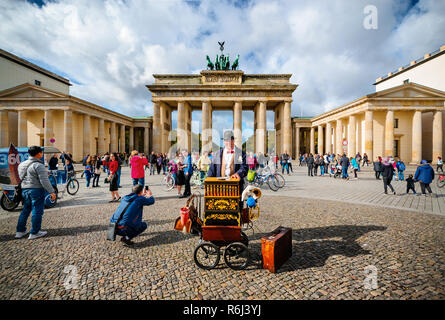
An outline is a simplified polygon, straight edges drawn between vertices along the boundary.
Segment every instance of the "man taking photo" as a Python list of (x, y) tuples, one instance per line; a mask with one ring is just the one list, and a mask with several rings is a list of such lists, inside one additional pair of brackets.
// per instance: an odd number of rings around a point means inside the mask
[(133, 192), (123, 197), (119, 206), (114, 213), (110, 220), (111, 223), (117, 223), (116, 234), (122, 236), (121, 241), (126, 245), (132, 246), (135, 243), (131, 240), (147, 229), (147, 223), (142, 221), (143, 213), (143, 206), (146, 206), (154, 204), (155, 200), (150, 190), (145, 188), (140, 184), (136, 184), (132, 189)]

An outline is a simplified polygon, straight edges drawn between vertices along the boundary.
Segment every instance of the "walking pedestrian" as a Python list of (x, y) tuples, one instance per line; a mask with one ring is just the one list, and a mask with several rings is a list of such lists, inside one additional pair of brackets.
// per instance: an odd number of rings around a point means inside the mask
[(426, 160), (422, 160), (419, 167), (417, 169), (415, 174), (414, 179), (420, 183), (422, 194), (426, 196), (426, 195), (425, 188), (429, 193), (432, 198), (434, 196), (431, 189), (430, 184), (434, 179), (434, 170)]
[(357, 158), (358, 157), (354, 158), (351, 157), (350, 159), (352, 168), (353, 168), (354, 175), (354, 179), (356, 180), (358, 179), (357, 172), (358, 170), (359, 172), (359, 164), (358, 166), (359, 160), (358, 162)]
[(43, 163), (43, 149), (38, 146), (31, 146), (28, 150), (30, 157), (25, 161), (19, 164), (18, 169), (19, 177), (21, 181), (20, 185), (22, 189), (23, 204), (23, 208), (19, 217), (17, 225), (15, 238), (19, 239), (23, 237), (27, 234), (26, 229), (27, 220), (32, 211), (32, 216), (31, 221), (32, 225), (29, 237), (30, 240), (45, 236), (47, 232), (41, 230), (41, 224), (44, 211), (45, 190), (50, 194), (52, 201), (56, 200), (56, 195), (53, 187), (48, 178), (48, 172)]
[(436, 171), (437, 171), (438, 174), (439, 172), (439, 168), (443, 174), (443, 161), (441, 157), (439, 156), (438, 158)]
[(306, 159), (308, 170), (308, 176), (312, 176), (313, 178), (313, 172), (314, 160), (315, 162), (313, 155), (311, 154), (310, 153), (307, 159)]
[(382, 175), (384, 186), (384, 193), (387, 194), (387, 187), (389, 186), (394, 195), (396, 194), (396, 193), (391, 183), (394, 173), (394, 168), (389, 157), (386, 157), (383, 163), (383, 170)]
[(349, 169), (350, 162), (348, 158), (345, 153), (344, 153), (340, 161), (340, 165), (342, 166), (342, 178), (348, 180), (349, 180), (348, 171), (348, 167)]
[(375, 174), (376, 179), (379, 180), (380, 180), (380, 176), (383, 170), (382, 158), (379, 156), (376, 161), (373, 162)]
[[(85, 167), (84, 171), (86, 182), (86, 188), (90, 188), (90, 185), (91, 179), (93, 176), (93, 171), (92, 160), (91, 156), (88, 156)], [(91, 187), (92, 189), (92, 186)]]
[(192, 155), (185, 150), (183, 152), (183, 156), (185, 160), (184, 168), (185, 180), (185, 187), (184, 194), (180, 197), (183, 198), (188, 197), (192, 194), (191, 193), (190, 181), (193, 174), (193, 166), (191, 156)]
[(118, 157), (116, 153), (112, 153), (110, 161), (111, 160), (109, 164), (109, 169), (110, 173), (108, 177), (108, 180), (110, 183), (109, 191), (110, 189), (112, 199), (108, 202), (118, 202), (122, 199), (121, 198), (118, 192), (118, 185), (117, 180), (118, 182), (118, 177), (117, 173), (119, 165), (117, 159)]
[(102, 163), (100, 155), (98, 156), (94, 156), (93, 161), (94, 174), (93, 183), (93, 188), (96, 187), (100, 187), (99, 182), (100, 177), (101, 173), (101, 167)]
[(145, 172), (144, 167), (148, 165), (148, 162), (146, 158), (144, 158), (140, 157), (138, 151), (134, 149), (131, 153), (130, 159), (131, 171), (131, 176), (133, 185), (134, 187), (137, 183), (143, 186), (145, 185)]
[(414, 194), (416, 194), (415, 187), (414, 181), (415, 182), (412, 174), (410, 174), (408, 178), (407, 180), (406, 178), (407, 185), (407, 189), (406, 193), (409, 194), (409, 191), (412, 190)]
[(404, 172), (406, 168), (405, 164), (404, 163), (401, 159), (399, 159), (396, 164), (396, 166), (398, 173), (398, 177), (399, 181), (404, 181)]

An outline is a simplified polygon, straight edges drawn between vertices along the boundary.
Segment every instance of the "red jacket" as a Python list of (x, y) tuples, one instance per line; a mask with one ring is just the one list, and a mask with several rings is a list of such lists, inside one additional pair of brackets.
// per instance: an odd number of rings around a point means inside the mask
[(117, 173), (116, 172), (118, 169), (118, 163), (116, 160), (114, 161), (109, 162), (109, 169), (111, 174)]

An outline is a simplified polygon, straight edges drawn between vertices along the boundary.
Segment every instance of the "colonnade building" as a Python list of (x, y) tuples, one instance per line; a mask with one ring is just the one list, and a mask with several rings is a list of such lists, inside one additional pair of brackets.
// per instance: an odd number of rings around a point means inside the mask
[[(8, 52), (0, 50), (0, 147), (7, 147), (11, 142), (20, 147), (34, 145), (53, 146), (72, 153), (75, 161), (80, 161), (85, 154), (102, 154), (106, 152), (128, 152), (134, 149), (147, 153), (151, 151), (167, 153), (179, 149), (192, 150), (192, 111), (201, 110), (201, 151), (211, 151), (216, 134), (221, 134), (221, 128), (213, 128), (213, 111), (230, 110), (233, 114), (233, 127), (236, 146), (242, 147), (242, 111), (252, 111), (254, 115), (254, 153), (267, 153), (267, 134), (266, 111), (274, 111), (275, 149), (277, 153), (288, 152), (295, 159), (300, 153), (333, 153), (353, 156), (358, 152), (367, 154), (370, 160), (389, 155), (402, 158), (406, 163), (417, 163), (423, 159), (436, 161), (445, 148), (443, 114), (445, 110), (445, 45), (438, 50), (378, 79), (375, 84), (377, 91), (317, 116), (304, 118), (291, 117), (292, 94), (299, 86), (290, 82), (291, 74), (247, 74), (239, 70), (205, 70), (199, 74), (181, 75), (173, 74), (153, 75), (155, 82), (146, 86), (152, 96), (153, 116), (130, 117), (73, 96), (69, 94), (70, 81)], [(177, 128), (172, 128), (172, 114), (177, 111)]]

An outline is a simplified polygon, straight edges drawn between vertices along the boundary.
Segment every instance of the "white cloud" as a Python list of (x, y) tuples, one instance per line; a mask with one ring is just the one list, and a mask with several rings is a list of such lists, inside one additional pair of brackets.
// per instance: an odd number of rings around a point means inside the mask
[[(406, 2), (378, 0), (372, 2), (378, 9), (378, 30), (366, 30), (363, 26), (363, 8), (369, 4), (369, 0), (319, 1), (251, 1), (241, 8), (234, 6), (231, 1), (207, 1), (189, 3), (177, 0), (160, 1), (148, 0), (105, 1), (99, 0), (68, 0), (48, 3), (41, 8), (23, 1), (5, 0), (0, 5), (0, 47), (24, 58), (40, 61), (78, 81), (70, 90), (73, 95), (126, 114), (136, 116), (152, 114), (151, 96), (145, 85), (153, 82), (152, 73), (197, 73), (206, 66), (205, 58), (207, 54), (213, 59), (219, 51), (217, 41), (226, 40), (226, 51), (234, 58), (239, 52), (241, 69), (248, 73), (293, 73), (291, 81), (300, 85), (293, 95), (292, 116), (299, 116), (302, 107), (305, 116), (318, 114), (355, 99), (374, 90), (372, 84), (376, 78), (443, 45), (443, 31), (445, 27), (445, 5), (444, 1), (422, 0), (400, 21), (399, 13), (406, 10)], [(214, 117), (214, 125), (227, 125), (227, 115), (223, 120)], [(273, 129), (273, 118), (268, 114), (268, 127)]]

